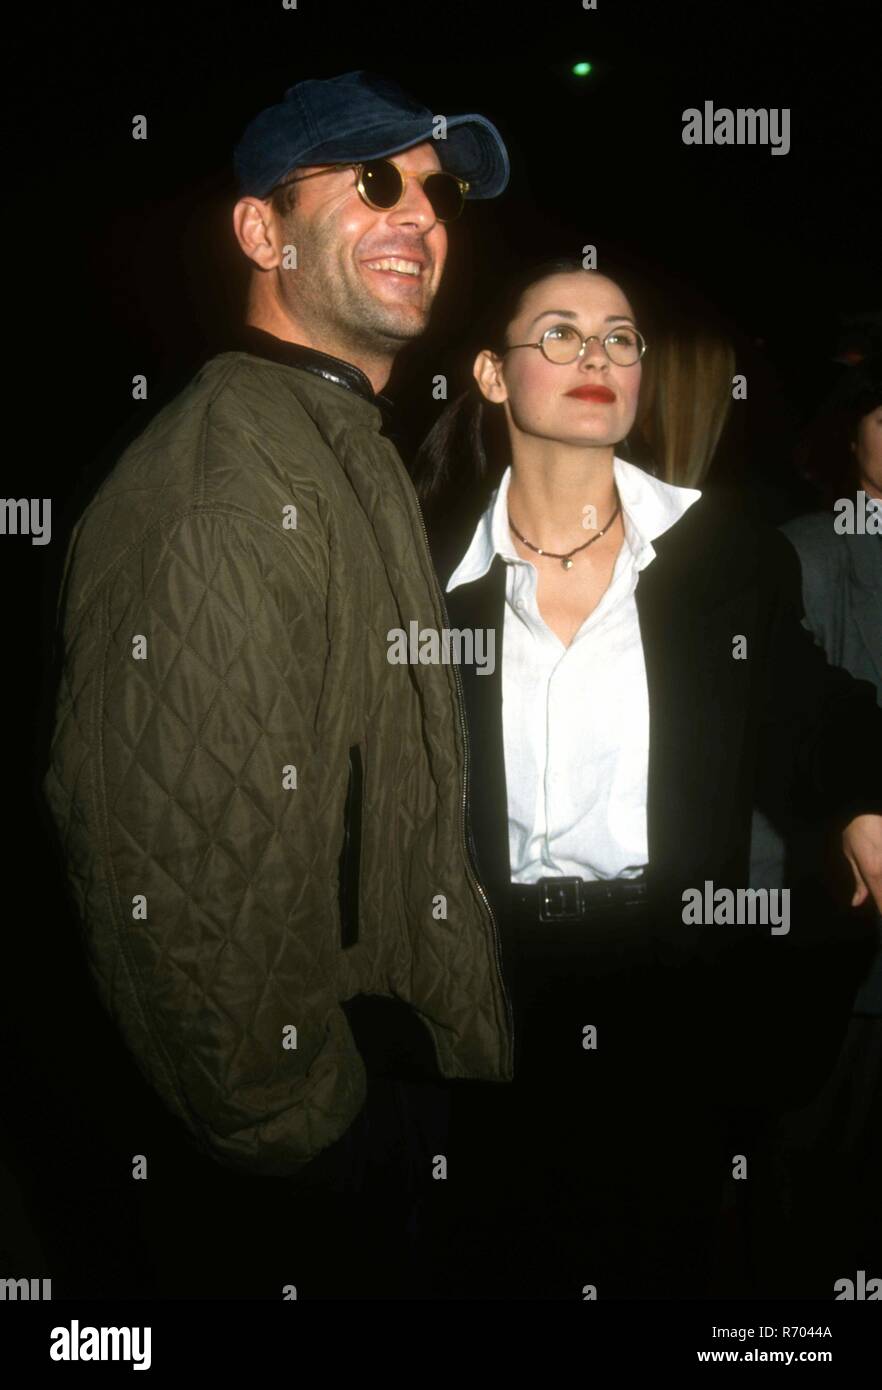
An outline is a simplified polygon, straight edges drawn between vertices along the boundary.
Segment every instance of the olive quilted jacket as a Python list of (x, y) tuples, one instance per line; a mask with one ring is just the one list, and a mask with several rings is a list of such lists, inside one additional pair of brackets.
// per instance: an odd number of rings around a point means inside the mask
[(205, 1150), (225, 1164), (258, 1174), (294, 1175), (347, 1131), (366, 1098), (366, 1072), (341, 1004), (359, 994), (404, 1000), (428, 1029), (440, 1075), (505, 1081), (512, 1076), (510, 1008), (500, 973), (497, 931), (468, 852), (464, 817), (466, 746), (455, 667), (389, 663), (389, 630), (447, 625), (414, 492), (364, 376), (350, 365), (301, 348), (301, 368), (239, 350), (216, 355), (128, 448), (79, 520), (70, 543), (59, 607), (63, 667), (44, 793), (58, 831), (97, 989), (145, 1076)]

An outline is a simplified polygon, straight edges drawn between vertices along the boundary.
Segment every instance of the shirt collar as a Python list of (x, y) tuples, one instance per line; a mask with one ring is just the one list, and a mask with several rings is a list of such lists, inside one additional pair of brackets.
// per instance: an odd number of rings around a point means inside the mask
[[(701, 495), (700, 490), (672, 485), (656, 479), (642, 469), (616, 456), (613, 461), (614, 476), (621, 499), (625, 537), (638, 569), (644, 568), (656, 554), (651, 542), (672, 526)], [(486, 574), (497, 554), (506, 562), (529, 564), (515, 550), (508, 521), (507, 502), (511, 471), (508, 467), (478, 523), (471, 542), (463, 558), (448, 580), (445, 591), (450, 592), (461, 584), (475, 581)]]

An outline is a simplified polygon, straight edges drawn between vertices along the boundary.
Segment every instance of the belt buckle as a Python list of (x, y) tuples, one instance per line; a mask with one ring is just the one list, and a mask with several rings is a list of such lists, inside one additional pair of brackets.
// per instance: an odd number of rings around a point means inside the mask
[(551, 877), (538, 880), (538, 885), (540, 892), (539, 919), (543, 922), (551, 922), (569, 920), (579, 920), (581, 916), (581, 877)]
[(624, 904), (626, 909), (646, 904), (648, 897), (648, 886), (644, 877), (639, 879), (629, 881), (629, 888), (625, 891)]

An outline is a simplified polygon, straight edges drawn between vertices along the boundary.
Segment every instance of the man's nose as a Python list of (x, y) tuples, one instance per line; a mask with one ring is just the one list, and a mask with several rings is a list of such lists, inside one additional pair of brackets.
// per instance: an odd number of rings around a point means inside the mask
[(401, 201), (390, 211), (390, 218), (397, 226), (412, 225), (419, 227), (421, 231), (428, 231), (434, 226), (437, 219), (434, 210), (419, 181), (414, 178), (407, 178)]

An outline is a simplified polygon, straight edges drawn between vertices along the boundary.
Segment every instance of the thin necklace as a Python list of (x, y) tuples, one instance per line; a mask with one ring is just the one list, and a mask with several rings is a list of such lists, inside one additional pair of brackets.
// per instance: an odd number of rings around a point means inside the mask
[(534, 545), (526, 539), (514, 524), (509, 513), (508, 518), (510, 527), (521, 542), (536, 553), (560, 560), (564, 570), (572, 569), (573, 563), (572, 556), (580, 552), (605, 535), (614, 522), (621, 509), (620, 499), (612, 516), (607, 524), (585, 543), (564, 554), (550, 552)]

